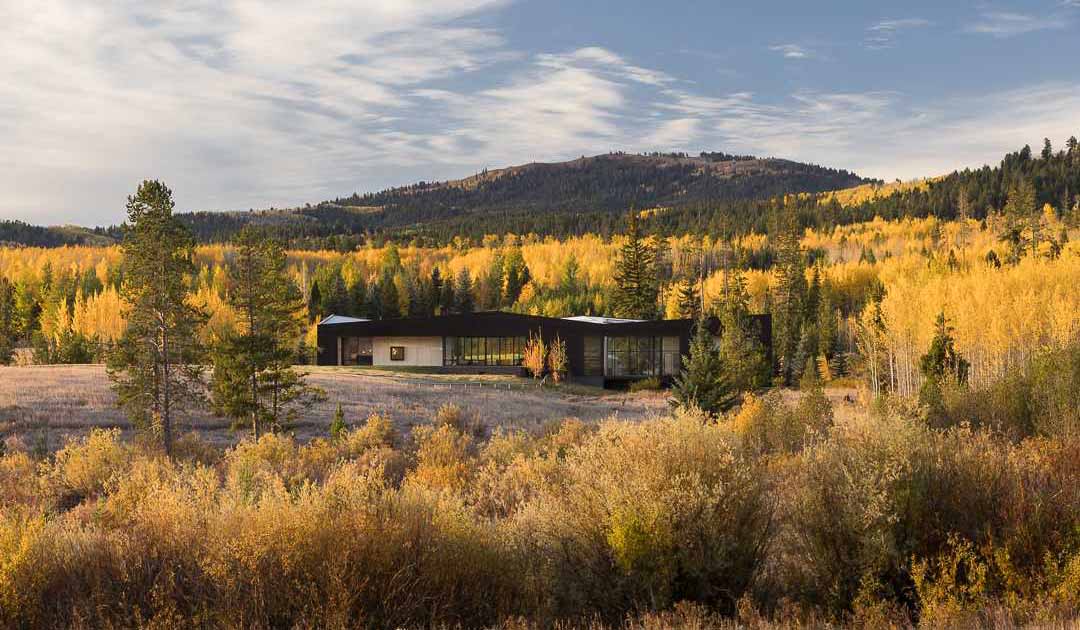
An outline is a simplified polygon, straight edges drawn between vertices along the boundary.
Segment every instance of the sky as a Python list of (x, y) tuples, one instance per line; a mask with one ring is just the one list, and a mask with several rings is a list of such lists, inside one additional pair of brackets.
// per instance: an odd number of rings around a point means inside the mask
[(644, 0), (355, 0), (351, 1), (249, 0), (0, 0), (0, 217), (40, 224), (109, 225), (123, 221), (125, 200), (143, 179), (162, 179), (173, 189), (178, 210), (233, 210), (293, 206), (399, 185), (467, 176), (485, 168), (619, 151), (719, 151), (781, 157), (852, 170), (865, 177), (911, 179), (999, 161), (1004, 153), (1050, 137), (1058, 147), (1080, 127), (1080, 0), (939, 2)]

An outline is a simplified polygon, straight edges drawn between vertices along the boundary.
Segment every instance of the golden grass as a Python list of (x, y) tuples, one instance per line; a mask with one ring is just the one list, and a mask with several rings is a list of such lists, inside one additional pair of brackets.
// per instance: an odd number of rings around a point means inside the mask
[[(326, 390), (328, 399), (304, 411), (290, 429), (302, 441), (326, 435), (337, 404), (341, 403), (348, 423), (355, 424), (377, 411), (392, 417), (399, 431), (408, 432), (415, 425), (426, 424), (440, 407), (449, 402), (459, 405), (467, 416), (481, 418), (486, 426), (534, 429), (551, 421), (573, 416), (591, 422), (613, 416), (635, 422), (666, 410), (666, 401), (654, 396), (610, 392), (594, 388), (569, 385), (536, 389), (532, 380), (492, 375), (421, 375), (372, 370), (307, 366), (310, 382)], [(59, 448), (67, 438), (86, 435), (91, 428), (119, 428), (129, 435), (131, 427), (121, 410), (117, 409), (104, 367), (97, 365), (0, 367), (0, 440), (13, 437), (32, 445), (47, 431), (51, 449)], [(241, 436), (230, 430), (230, 421), (201, 410), (182, 420), (181, 430), (197, 430), (204, 439), (219, 446), (234, 444)]]

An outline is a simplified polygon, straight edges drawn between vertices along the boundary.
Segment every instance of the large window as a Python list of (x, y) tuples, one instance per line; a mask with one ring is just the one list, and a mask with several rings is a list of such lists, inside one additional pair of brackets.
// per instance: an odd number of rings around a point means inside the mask
[(444, 337), (444, 365), (451, 366), (522, 366), (525, 346), (527, 342), (526, 337)]
[(341, 365), (372, 365), (372, 337), (343, 337), (341, 340)]
[(606, 356), (605, 363), (605, 375), (609, 377), (669, 376), (675, 375), (679, 368), (679, 337), (605, 337)]

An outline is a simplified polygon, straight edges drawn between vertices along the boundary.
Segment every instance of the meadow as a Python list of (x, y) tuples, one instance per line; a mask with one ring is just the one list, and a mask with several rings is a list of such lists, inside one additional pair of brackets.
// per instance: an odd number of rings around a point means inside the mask
[[(407, 435), (415, 425), (428, 424), (438, 408), (450, 402), (459, 406), (464, 414), (480, 425), (533, 431), (550, 422), (572, 417), (590, 423), (612, 417), (635, 422), (667, 411), (665, 396), (652, 392), (631, 393), (607, 391), (597, 388), (546, 384), (542, 390), (530, 379), (491, 375), (459, 376), (428, 374), (403, 374), (367, 369), (306, 366), (309, 382), (325, 392), (325, 399), (301, 410), (286, 428), (301, 444), (326, 435), (339, 403), (346, 418), (363, 419), (376, 412), (393, 420), (396, 430)], [(135, 430), (117, 404), (103, 365), (51, 365), (41, 366), (0, 367), (0, 441), (26, 449), (40, 448), (49, 452), (59, 449), (70, 439), (85, 437), (92, 429), (119, 429), (124, 437), (131, 438)], [(219, 447), (231, 446), (246, 436), (247, 426), (235, 430), (228, 418), (217, 417), (205, 408), (195, 408), (178, 427), (181, 432), (196, 431), (202, 440)]]

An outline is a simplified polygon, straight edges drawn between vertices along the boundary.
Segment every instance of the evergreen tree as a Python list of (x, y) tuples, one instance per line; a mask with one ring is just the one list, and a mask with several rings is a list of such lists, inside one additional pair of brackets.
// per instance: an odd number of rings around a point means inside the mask
[(377, 317), (381, 319), (396, 318), (401, 317), (400, 296), (395, 280), (394, 273), (391, 266), (384, 264), (377, 286), (379, 311)]
[(726, 275), (718, 307), (721, 330), (718, 350), (721, 362), (729, 375), (733, 389), (738, 392), (751, 391), (768, 385), (771, 368), (757, 331), (753, 326), (749, 310), (749, 297), (744, 276), (737, 270)]
[(344, 436), (348, 429), (344, 419), (344, 413), (341, 403), (338, 402), (334, 416), (329, 428), (330, 438), (335, 441)]
[(365, 317), (364, 305), (367, 299), (367, 287), (363, 276), (358, 276), (348, 290), (348, 308), (344, 315)]
[(938, 422), (945, 416), (944, 389), (947, 385), (962, 385), (966, 383), (969, 364), (955, 349), (952, 331), (943, 312), (940, 312), (935, 323), (935, 334), (928, 352), (920, 358), (920, 371), (924, 378), (919, 394), (919, 402), (927, 408), (928, 418), (931, 422)]
[(418, 261), (414, 261), (404, 273), (403, 278), (407, 301), (408, 301), (407, 312), (408, 317), (415, 318), (429, 316), (432, 310), (426, 301), (428, 296), (427, 291), (419, 272)]
[(703, 319), (699, 319), (695, 326), (695, 330), (690, 346), (690, 354), (682, 359), (683, 366), (679, 375), (675, 378), (672, 389), (671, 406), (684, 408), (695, 407), (711, 415), (721, 413), (732, 408), (737, 403), (737, 396), (729, 374), (725, 369), (712, 337)]
[(109, 359), (108, 371), (121, 406), (125, 408), (136, 426), (149, 426), (160, 432), (166, 454), (171, 453), (174, 421), (182, 410), (202, 400), (201, 359), (197, 331), (206, 316), (188, 302), (188, 277), (194, 273), (194, 245), (190, 233), (173, 215), (172, 193), (162, 182), (145, 180), (127, 203), (128, 224), (124, 226), (122, 295), (126, 304), (127, 328)]
[(438, 266), (433, 266), (429, 282), (427, 286), (428, 293), (427, 302), (430, 309), (427, 315), (436, 315), (444, 313), (443, 304), (443, 280)]
[(213, 371), (211, 383), (212, 405), (217, 412), (237, 420), (249, 419), (253, 436), (257, 439), (262, 428), (278, 428), (295, 413), (295, 406), (304, 406), (314, 401), (316, 390), (305, 385), (304, 376), (293, 371), (292, 364), (296, 344), (303, 328), (303, 302), (299, 289), (288, 275), (286, 254), (282, 246), (256, 229), (249, 226), (239, 232), (234, 242), (236, 253), (232, 266), (233, 285), (227, 296), (227, 302), (237, 316), (237, 328), (227, 333), (212, 351)]
[(935, 320), (935, 334), (928, 352), (920, 358), (920, 371), (924, 378), (941, 380), (946, 379), (951, 379), (960, 384), (966, 383), (970, 363), (956, 351), (952, 334), (952, 327), (948, 325), (948, 320), (942, 311)]
[(616, 263), (614, 278), (616, 285), (612, 302), (616, 316), (639, 319), (652, 319), (656, 317), (659, 288), (656, 281), (655, 253), (652, 247), (642, 237), (636, 213), (631, 212), (628, 217), (628, 229)]
[[(1037, 210), (1035, 189), (1031, 181), (1026, 178), (1021, 178), (1010, 186), (1004, 211), (1004, 228), (998, 239), (1010, 246), (1007, 261), (1011, 264), (1017, 264), (1023, 256), (1028, 242), (1030, 241), (1033, 253), (1037, 250), (1038, 242), (1038, 226), (1031, 220), (1039, 221), (1042, 217), (1036, 217)], [(1030, 240), (1025, 233), (1025, 229), (1029, 229), (1031, 233)]]
[(777, 259), (776, 264), (777, 286), (773, 301), (773, 332), (774, 352), (784, 384), (791, 385), (799, 375), (797, 367), (797, 357), (803, 333), (803, 326), (808, 289), (805, 277), (805, 256), (800, 243), (800, 232), (793, 212), (788, 211), (781, 219), (781, 224), (777, 230)]
[(38, 297), (38, 292), (34, 284), (28, 281), (16, 283), (15, 292), (15, 338), (28, 339), (34, 330), (39, 327), (39, 319), (41, 312), (41, 307)]
[(571, 253), (568, 257), (562, 269), (560, 276), (558, 287), (559, 293), (564, 296), (572, 296), (579, 293), (581, 289), (579, 276), (580, 272), (580, 267), (575, 256)]
[(453, 276), (448, 274), (443, 283), (441, 291), (440, 300), (441, 314), (450, 314), (456, 312), (456, 290)]
[(493, 255), (492, 260), (487, 273), (480, 282), (481, 304), (483, 310), (498, 310), (503, 302), (504, 268), (504, 258), (501, 252), (496, 250)]
[(686, 279), (679, 283), (677, 290), (678, 291), (677, 298), (678, 317), (681, 319), (697, 319), (700, 315), (701, 300), (695, 282), (691, 279)]
[(517, 301), (523, 288), (531, 279), (529, 270), (524, 260), (520, 247), (512, 247), (506, 255), (504, 262), (505, 288), (502, 298), (502, 305), (506, 308), (511, 308)]
[(461, 314), (472, 313), (475, 309), (472, 282), (467, 268), (463, 267), (457, 277), (454, 298), (454, 311)]
[(9, 364), (13, 356), (16, 337), (16, 314), (15, 285), (0, 275), (0, 364)]
[(322, 309), (322, 297), (319, 285), (316, 279), (312, 284), (308, 302), (309, 319), (319, 319), (323, 316)]

